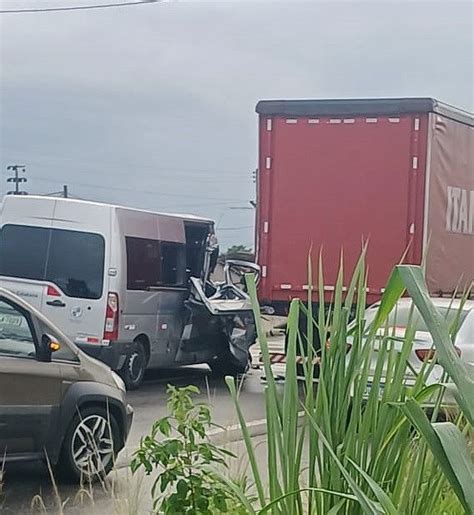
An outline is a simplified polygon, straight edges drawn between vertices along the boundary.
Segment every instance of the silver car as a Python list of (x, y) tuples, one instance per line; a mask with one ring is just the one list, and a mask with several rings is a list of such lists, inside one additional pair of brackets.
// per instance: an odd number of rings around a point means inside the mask
[[(417, 376), (422, 370), (423, 365), (428, 362), (432, 365), (431, 370), (427, 370), (426, 384), (446, 382), (444, 370), (436, 361), (436, 355), (432, 337), (423, 319), (410, 298), (404, 298), (399, 300), (389, 317), (388, 322), (378, 331), (378, 335), (386, 334), (387, 328), (390, 335), (391, 346), (397, 352), (401, 352), (411, 313), (413, 311), (410, 327), (411, 331), (415, 330), (411, 352), (409, 357), (405, 375), (405, 384), (409, 386), (414, 384)], [(433, 298), (432, 302), (449, 325), (457, 320), (458, 327), (454, 343), (456, 351), (461, 358), (469, 363), (474, 364), (474, 300), (467, 300), (462, 306), (460, 299)], [(370, 381), (374, 377), (380, 349), (382, 338), (375, 338), (373, 342), (370, 357), (370, 366), (368, 390), (372, 387)], [(366, 327), (368, 328), (374, 320), (380, 305), (377, 303), (369, 307), (365, 313)], [(455, 400), (448, 389), (445, 393), (442, 403), (448, 405), (455, 404)], [(380, 383), (381, 391), (386, 383), (386, 366), (384, 366)], [(350, 359), (350, 351), (347, 359)]]

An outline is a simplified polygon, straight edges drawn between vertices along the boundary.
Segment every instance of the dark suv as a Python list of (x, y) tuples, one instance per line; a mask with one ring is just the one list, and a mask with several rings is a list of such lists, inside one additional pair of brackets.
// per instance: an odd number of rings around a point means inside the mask
[(27, 460), (46, 459), (64, 475), (74, 479), (92, 479), (110, 472), (118, 452), (124, 447), (132, 419), (132, 408), (125, 403), (125, 386), (120, 377), (103, 364), (82, 352), (40, 313), (21, 299), (0, 287), (0, 470), (2, 462)]

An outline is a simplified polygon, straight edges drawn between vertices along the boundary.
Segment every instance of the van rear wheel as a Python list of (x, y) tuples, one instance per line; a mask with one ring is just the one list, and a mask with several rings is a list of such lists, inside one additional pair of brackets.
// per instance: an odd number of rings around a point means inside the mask
[(139, 339), (133, 343), (132, 346), (121, 371), (121, 375), (128, 390), (134, 390), (139, 388), (143, 381), (147, 365), (148, 359), (147, 353), (144, 344)]

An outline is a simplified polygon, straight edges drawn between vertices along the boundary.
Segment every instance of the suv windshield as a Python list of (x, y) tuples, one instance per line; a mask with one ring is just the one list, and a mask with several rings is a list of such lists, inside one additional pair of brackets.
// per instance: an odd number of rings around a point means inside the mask
[(7, 355), (21, 356), (30, 357), (35, 355), (35, 346), (32, 332), (25, 315), (3, 300), (0, 300), (0, 354)]
[(104, 267), (105, 244), (103, 237), (97, 234), (68, 230), (16, 225), (5, 225), (0, 232), (0, 275), (28, 279), (49, 281), (57, 285), (67, 296), (90, 299), (97, 299), (102, 296)]

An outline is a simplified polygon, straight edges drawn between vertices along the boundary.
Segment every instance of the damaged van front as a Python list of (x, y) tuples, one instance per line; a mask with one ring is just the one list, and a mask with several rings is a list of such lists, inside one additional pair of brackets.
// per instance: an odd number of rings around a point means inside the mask
[(189, 277), (189, 296), (186, 302), (187, 316), (181, 343), (181, 353), (178, 353), (177, 359), (183, 359), (189, 353), (208, 355), (205, 360), (216, 374), (227, 375), (242, 375), (248, 370), (251, 358), (250, 347), (256, 342), (256, 328), (250, 298), (246, 290), (243, 278), (246, 273), (254, 273), (257, 283), (261, 272), (257, 264), (234, 260), (227, 260), (224, 265), (224, 281), (215, 281), (211, 279), (217, 260), (218, 252), (217, 238), (212, 233), (208, 239), (202, 277)]

